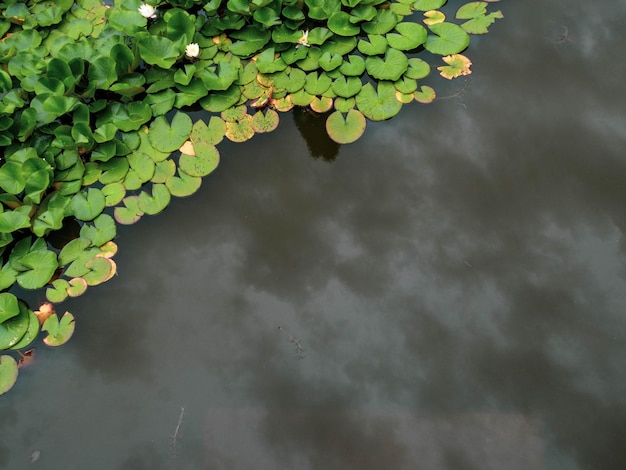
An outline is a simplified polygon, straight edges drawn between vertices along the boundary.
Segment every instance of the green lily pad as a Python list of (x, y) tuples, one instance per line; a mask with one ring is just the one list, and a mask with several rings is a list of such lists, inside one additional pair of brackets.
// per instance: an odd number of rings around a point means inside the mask
[(105, 203), (106, 207), (113, 207), (123, 200), (126, 195), (126, 189), (122, 183), (118, 182), (112, 183), (103, 186), (101, 190), (105, 197)]
[(23, 309), (27, 311), (29, 320), (28, 327), (26, 331), (20, 340), (10, 348), (16, 350), (22, 349), (30, 345), (36, 338), (39, 332), (40, 326), (39, 321), (37, 317), (32, 310), (28, 309), (23, 303), (20, 303), (20, 309)]
[(29, 228), (31, 223), (30, 217), (30, 213), (32, 210), (32, 206), (28, 205), (24, 205), (12, 210), (7, 211), (0, 213), (0, 233), (11, 233), (23, 228)]
[(58, 262), (61, 267), (65, 266), (79, 258), (91, 244), (91, 241), (83, 238), (75, 238), (66, 244), (61, 250), (58, 256)]
[(368, 34), (384, 34), (392, 30), (397, 25), (400, 20), (400, 17), (390, 10), (386, 9), (379, 9), (375, 18), (368, 22), (363, 23), (362, 26), (363, 31)]
[(217, 116), (211, 116), (208, 125), (201, 120), (196, 121), (193, 126), (190, 138), (193, 142), (203, 142), (209, 144), (216, 145), (222, 141), (225, 134), (226, 128), (224, 120)]
[(338, 68), (343, 62), (343, 59), (341, 55), (337, 54), (332, 55), (328, 52), (324, 52), (319, 60), (319, 64), (322, 69), (327, 72), (331, 71)]
[(341, 36), (352, 37), (357, 35), (360, 31), (360, 27), (352, 24), (350, 15), (346, 12), (341, 11), (337, 11), (332, 14), (328, 20), (328, 28), (334, 33)]
[(93, 246), (100, 246), (116, 237), (116, 226), (115, 222), (111, 216), (107, 214), (101, 214), (93, 220), (93, 225), (85, 223), (80, 230), (80, 237), (87, 240), (90, 240)]
[(176, 163), (172, 160), (166, 160), (156, 164), (155, 172), (151, 180), (152, 183), (165, 183), (167, 178), (174, 175), (176, 171)]
[(470, 39), (469, 34), (459, 26), (452, 23), (444, 22), (435, 24), (429, 26), (430, 31), (435, 35), (428, 35), (425, 45), (426, 50), (434, 54), (444, 55), (449, 55), (458, 53), (465, 49), (469, 45)]
[(394, 83), (396, 90), (404, 94), (410, 94), (414, 92), (417, 88), (417, 81), (415, 80), (404, 77)]
[(30, 322), (28, 310), (20, 304), (19, 312), (18, 315), (11, 318), (1, 323), (0, 324), (0, 350), (7, 349), (18, 343), (27, 332)]
[(155, 168), (155, 162), (146, 154), (139, 152), (134, 152), (127, 157), (130, 167), (124, 179), (123, 184), (127, 190), (133, 190), (138, 189), (145, 183), (151, 180), (154, 174)]
[(105, 282), (113, 277), (116, 272), (116, 263), (111, 259), (100, 256), (96, 256), (88, 261), (85, 266), (90, 270), (81, 277), (84, 279), (89, 286), (94, 286)]
[(326, 129), (330, 138), (340, 144), (346, 144), (354, 142), (362, 136), (366, 127), (366, 120), (362, 113), (356, 110), (350, 109), (345, 116), (341, 112), (337, 111), (333, 112), (328, 118), (326, 122)]
[(402, 105), (396, 98), (396, 90), (392, 82), (379, 82), (376, 90), (371, 83), (366, 84), (356, 96), (356, 102), (358, 109), (362, 112), (364, 116), (373, 121), (380, 121), (388, 119), (394, 116), (400, 112)]
[(392, 32), (386, 34), (386, 39), (391, 47), (398, 50), (406, 51), (414, 49), (423, 44), (427, 38), (427, 31), (423, 26), (416, 23), (408, 23), (404, 22), (396, 25), (395, 28), (396, 33)]
[(349, 55), (340, 66), (339, 70), (343, 75), (348, 76), (355, 76), (360, 77), (365, 70), (365, 61), (362, 57), (355, 55)]
[(163, 115), (154, 119), (150, 126), (148, 136), (155, 149), (161, 152), (172, 152), (178, 149), (188, 138), (191, 133), (192, 127), (192, 122), (190, 117), (184, 113), (176, 112), (170, 124)]
[(144, 212), (139, 208), (138, 201), (138, 196), (129, 196), (123, 199), (124, 207), (116, 207), (114, 210), (114, 217), (117, 222), (121, 224), (128, 225), (135, 223), (143, 216)]
[(422, 59), (416, 58), (411, 58), (407, 61), (409, 65), (407, 70), (404, 75), (407, 78), (411, 79), (416, 80), (424, 78), (429, 75), (430, 71), (430, 65)]
[(105, 209), (105, 197), (101, 190), (94, 188), (89, 188), (89, 189), (76, 193), (72, 198), (70, 204), (70, 208), (75, 217), (79, 220), (84, 221), (88, 221), (92, 220), (100, 214)]
[(200, 177), (193, 177), (181, 172), (178, 177), (174, 176), (168, 178), (165, 183), (171, 194), (176, 197), (184, 197), (189, 196), (196, 192), (200, 188), (202, 180)]
[(332, 86), (332, 79), (324, 72), (319, 73), (315, 72), (310, 72), (312, 73), (307, 74), (304, 87), (304, 90), (308, 93), (312, 95), (321, 95)]
[(171, 197), (170, 193), (165, 184), (153, 184), (151, 190), (151, 194), (146, 191), (142, 191), (139, 195), (139, 199), (138, 203), (139, 207), (145, 214), (152, 215), (158, 214), (166, 208), (170, 204)]
[(397, 81), (408, 68), (408, 59), (404, 53), (390, 47), (385, 54), (384, 58), (373, 56), (367, 57), (365, 60), (366, 69), (369, 75), (379, 80), (388, 80)]
[(221, 112), (238, 103), (241, 96), (240, 86), (232, 85), (228, 90), (219, 92), (212, 93), (200, 100), (199, 102), (203, 109), (212, 112)]
[(83, 294), (87, 290), (88, 284), (84, 278), (80, 277), (70, 279), (68, 283), (68, 287), (66, 289), (67, 294), (71, 297), (77, 297)]
[(20, 313), (20, 311), (17, 298), (13, 293), (4, 292), (0, 294), (0, 324), (7, 320), (16, 316)]
[(355, 107), (356, 100), (352, 97), (347, 99), (345, 98), (337, 97), (334, 102), (334, 106), (336, 110), (342, 113), (346, 113)]
[(148, 35), (140, 38), (138, 41), (139, 52), (142, 59), (147, 63), (152, 65), (156, 65), (164, 69), (170, 69), (176, 61), (180, 53), (174, 42), (169, 39), (162, 36), (152, 35)]
[(362, 54), (371, 56), (376, 55), (384, 54), (388, 48), (388, 44), (387, 40), (385, 36), (379, 35), (368, 35), (368, 42), (363, 39), (358, 41), (357, 48)]
[(2, 355), (0, 358), (0, 395), (2, 395), (9, 391), (12, 388), (16, 381), (18, 376), (18, 368), (17, 363), (13, 357), (9, 355)]
[(46, 250), (44, 251), (32, 251), (20, 258), (20, 263), (28, 269), (16, 275), (16, 280), (19, 285), (26, 289), (37, 289), (46, 285), (52, 277), (58, 266), (57, 255), (51, 251)]
[(444, 5), (447, 0), (416, 0), (412, 5), (415, 10), (424, 11), (432, 10), (437, 9)]
[(295, 106), (308, 106), (313, 100), (315, 96), (308, 93), (303, 89), (291, 94), (291, 100)]
[(362, 83), (360, 77), (347, 77), (341, 76), (333, 81), (332, 88), (336, 95), (345, 98), (349, 98), (359, 93), (362, 87)]
[(58, 315), (54, 314), (47, 318), (42, 327), (42, 331), (48, 332), (48, 336), (43, 340), (46, 345), (54, 347), (63, 345), (70, 339), (74, 332), (75, 328), (75, 320), (73, 315), (69, 312), (66, 311), (59, 322)]
[(69, 284), (67, 280), (63, 279), (57, 279), (53, 281), (51, 286), (46, 289), (46, 297), (49, 302), (55, 303), (59, 303), (65, 300), (68, 296), (67, 288), (69, 288)]

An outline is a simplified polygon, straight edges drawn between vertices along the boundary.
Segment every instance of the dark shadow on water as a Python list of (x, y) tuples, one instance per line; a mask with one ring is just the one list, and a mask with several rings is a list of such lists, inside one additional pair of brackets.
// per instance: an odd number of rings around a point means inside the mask
[(338, 155), (340, 146), (329, 137), (325, 127), (327, 118), (330, 113), (323, 113), (321, 114), (312, 112), (309, 108), (301, 107), (295, 107), (292, 111), (293, 120), (300, 134), (305, 141), (311, 157), (316, 158), (320, 158), (327, 162), (333, 162)]

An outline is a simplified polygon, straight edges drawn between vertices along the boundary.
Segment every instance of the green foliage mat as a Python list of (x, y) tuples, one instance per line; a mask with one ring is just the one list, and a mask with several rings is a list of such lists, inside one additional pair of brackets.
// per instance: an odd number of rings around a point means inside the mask
[[(48, 333), (44, 343), (53, 346), (66, 342), (74, 331), (74, 316), (67, 314), (59, 321), (50, 303), (33, 312), (11, 292), (11, 288), (44, 289), (49, 301), (57, 304), (113, 277), (116, 225), (136, 223), (144, 214), (154, 215), (167, 207), (172, 196), (190, 196), (219, 164), (218, 144), (225, 138), (237, 143), (277, 128), (280, 113), (302, 105), (320, 113), (329, 112), (326, 128), (330, 138), (343, 145), (356, 141), (364, 132), (368, 121), (386, 120), (396, 115), (403, 105), (415, 101), (427, 103), (436, 99), (435, 89), (419, 82), (429, 75), (434, 65), (447, 80), (471, 73), (469, 59), (461, 54), (469, 45), (471, 34), (483, 34), (502, 13), (488, 11), (488, 1), (470, 2), (450, 13), (440, 10), (447, 0), (176, 0), (142, 3), (136, 0), (117, 0), (110, 6), (98, 0), (0, 1), (0, 184), (0, 350), (24, 349), (43, 331)], [(9, 389), (17, 376), (17, 364), (9, 354), (0, 357), (0, 395)], [(193, 122), (185, 111), (204, 109), (208, 120)], [(68, 227), (79, 227), (70, 238)]]

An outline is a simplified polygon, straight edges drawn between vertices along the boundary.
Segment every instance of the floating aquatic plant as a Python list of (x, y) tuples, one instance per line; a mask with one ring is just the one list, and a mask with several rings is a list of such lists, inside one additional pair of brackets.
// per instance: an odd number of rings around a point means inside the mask
[[(117, 0), (107, 7), (99, 0), (60, 0), (53, 2), (28, 0), (0, 2), (0, 224), (0, 351), (27, 348), (42, 331), (48, 332), (43, 343), (57, 346), (68, 340), (74, 330), (74, 317), (68, 312), (59, 320), (49, 303), (33, 311), (11, 291), (15, 285), (30, 290), (44, 289), (47, 300), (56, 303), (84, 294), (88, 287), (108, 281), (116, 272), (114, 241), (118, 224), (133, 224), (145, 215), (155, 215), (167, 207), (172, 198), (192, 195), (220, 163), (217, 146), (224, 138), (238, 143), (278, 128), (279, 114), (300, 105), (325, 116), (328, 136), (340, 145), (353, 142), (365, 133), (367, 122), (391, 119), (409, 102), (430, 103), (437, 92), (425, 81), (434, 66), (448, 80), (471, 73), (471, 60), (463, 54), (473, 34), (484, 34), (495, 20), (503, 17), (500, 11), (488, 12), (489, 1), (468, 2), (454, 11), (443, 11), (447, 0), (175, 0), (159, 1)], [(10, 354), (0, 355), (0, 395), (15, 383), (18, 364)], [(187, 110), (205, 110), (205, 119), (192, 120)]]

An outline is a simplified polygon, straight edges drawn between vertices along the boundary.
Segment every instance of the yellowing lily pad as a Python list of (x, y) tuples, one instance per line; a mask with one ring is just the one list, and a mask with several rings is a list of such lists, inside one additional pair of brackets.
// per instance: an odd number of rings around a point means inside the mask
[(263, 133), (270, 132), (274, 130), (278, 127), (279, 121), (279, 116), (277, 112), (272, 109), (267, 109), (264, 111), (257, 111), (252, 117), (252, 125), (255, 132), (259, 133)]
[(329, 97), (323, 96), (321, 97), (315, 97), (310, 104), (311, 109), (316, 112), (321, 114), (326, 112), (332, 109), (333, 103), (333, 99)]
[(333, 112), (328, 118), (326, 122), (326, 129), (331, 139), (340, 144), (346, 144), (354, 142), (360, 138), (364, 132), (366, 127), (366, 120), (362, 113), (356, 110), (350, 109), (345, 116), (341, 112), (337, 111)]
[(243, 142), (253, 137), (255, 132), (252, 123), (252, 118), (250, 115), (246, 114), (237, 121), (226, 122), (226, 130), (225, 134), (227, 138), (233, 142)]
[(440, 11), (436, 10), (429, 10), (424, 13), (424, 15), (425, 19), (423, 21), (425, 24), (430, 25), (440, 23), (445, 21), (445, 14)]
[(457, 77), (472, 74), (470, 69), (472, 62), (467, 57), (461, 54), (452, 54), (454, 55), (445, 56), (441, 59), (449, 65), (443, 66), (436, 67), (440, 71), (440, 75), (450, 80)]
[(419, 91), (414, 92), (415, 100), (421, 103), (426, 104), (431, 103), (436, 97), (435, 91), (432, 87), (428, 86), (422, 86)]

